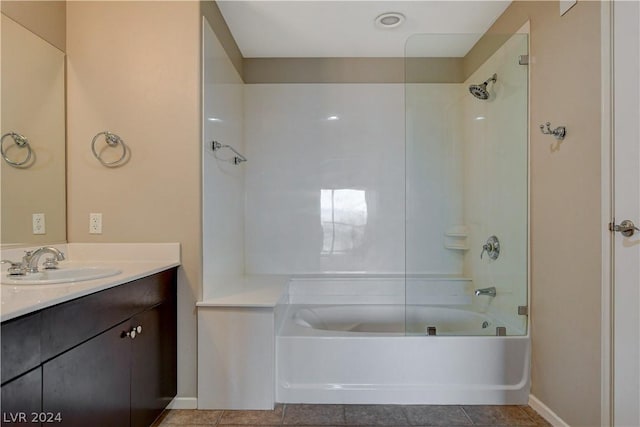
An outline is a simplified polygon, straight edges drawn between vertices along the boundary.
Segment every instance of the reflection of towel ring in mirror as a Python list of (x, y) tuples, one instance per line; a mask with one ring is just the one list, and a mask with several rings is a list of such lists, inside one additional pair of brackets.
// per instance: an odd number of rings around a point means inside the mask
[[(103, 131), (95, 135), (92, 141), (91, 149), (95, 158), (103, 165), (107, 167), (117, 167), (123, 164), (127, 154), (128, 148), (125, 144), (122, 138), (115, 134), (108, 131)], [(96, 141), (100, 135), (104, 135), (107, 146), (115, 148), (119, 143), (122, 148), (122, 155), (117, 160), (109, 162), (103, 160), (96, 150)]]
[[(29, 167), (25, 166), (30, 160), (32, 156), (32, 150), (29, 143), (28, 139), (24, 136), (20, 134), (11, 132), (5, 134), (1, 137), (0, 144), (0, 152), (3, 159), (10, 165), (14, 167)], [(11, 136), (16, 146), (27, 149), (27, 155), (25, 159), (21, 161), (14, 161), (8, 158), (5, 152), (4, 147), (4, 141), (7, 136)]]

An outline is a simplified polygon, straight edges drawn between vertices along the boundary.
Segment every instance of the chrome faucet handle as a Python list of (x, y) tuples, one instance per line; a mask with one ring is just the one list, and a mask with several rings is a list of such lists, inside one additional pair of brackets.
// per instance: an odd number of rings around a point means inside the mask
[(7, 271), (8, 276), (13, 276), (24, 275), (26, 274), (26, 270), (21, 262), (15, 262), (8, 260), (2, 260), (1, 259), (0, 264), (10, 264), (10, 266)]
[(482, 247), (482, 251), (480, 257), (480, 259), (483, 259), (483, 254), (486, 252), (490, 252), (491, 249), (488, 243), (485, 243)]
[(495, 260), (499, 257), (500, 251), (500, 243), (497, 237), (494, 235), (488, 238), (486, 242), (482, 247), (482, 251), (480, 257), (482, 259), (485, 252), (487, 253), (490, 259)]
[(58, 261), (53, 257), (48, 257), (42, 265), (43, 269), (48, 270), (58, 269)]

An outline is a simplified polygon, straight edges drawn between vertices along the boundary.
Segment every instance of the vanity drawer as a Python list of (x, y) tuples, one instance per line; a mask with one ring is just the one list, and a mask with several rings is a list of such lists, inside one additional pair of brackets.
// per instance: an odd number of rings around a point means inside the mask
[(42, 356), (41, 360), (45, 361), (93, 337), (142, 311), (171, 297), (173, 290), (171, 285), (175, 279), (176, 269), (172, 269), (160, 273), (58, 305), (42, 311)]
[(40, 339), (41, 317), (41, 312), (36, 313), (24, 316), (2, 323), (0, 331), (1, 339), (1, 351), (0, 358), (2, 362), (1, 367), (1, 382), (4, 383), (33, 368), (37, 367), (41, 361), (41, 343)]

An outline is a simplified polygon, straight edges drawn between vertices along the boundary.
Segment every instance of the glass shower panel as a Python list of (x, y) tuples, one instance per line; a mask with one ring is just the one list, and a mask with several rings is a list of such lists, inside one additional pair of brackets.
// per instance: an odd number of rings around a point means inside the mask
[(527, 331), (528, 266), (528, 34), (501, 36), (422, 34), (413, 36), (407, 41), (405, 62), (406, 146), (406, 234), (405, 263), (406, 333), (410, 335), (525, 335)]

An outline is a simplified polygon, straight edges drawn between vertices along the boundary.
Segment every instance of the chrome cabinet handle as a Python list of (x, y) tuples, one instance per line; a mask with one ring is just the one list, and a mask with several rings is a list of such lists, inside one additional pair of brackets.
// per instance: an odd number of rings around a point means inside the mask
[(143, 329), (142, 326), (139, 325), (135, 327), (130, 328), (132, 329), (128, 331), (123, 331), (122, 336), (122, 338), (127, 337), (132, 338), (130, 339), (135, 339), (137, 335), (141, 334)]
[(624, 220), (618, 225), (611, 223), (609, 225), (609, 230), (615, 232), (619, 232), (626, 237), (630, 237), (634, 235), (635, 231), (640, 231), (631, 220)]

